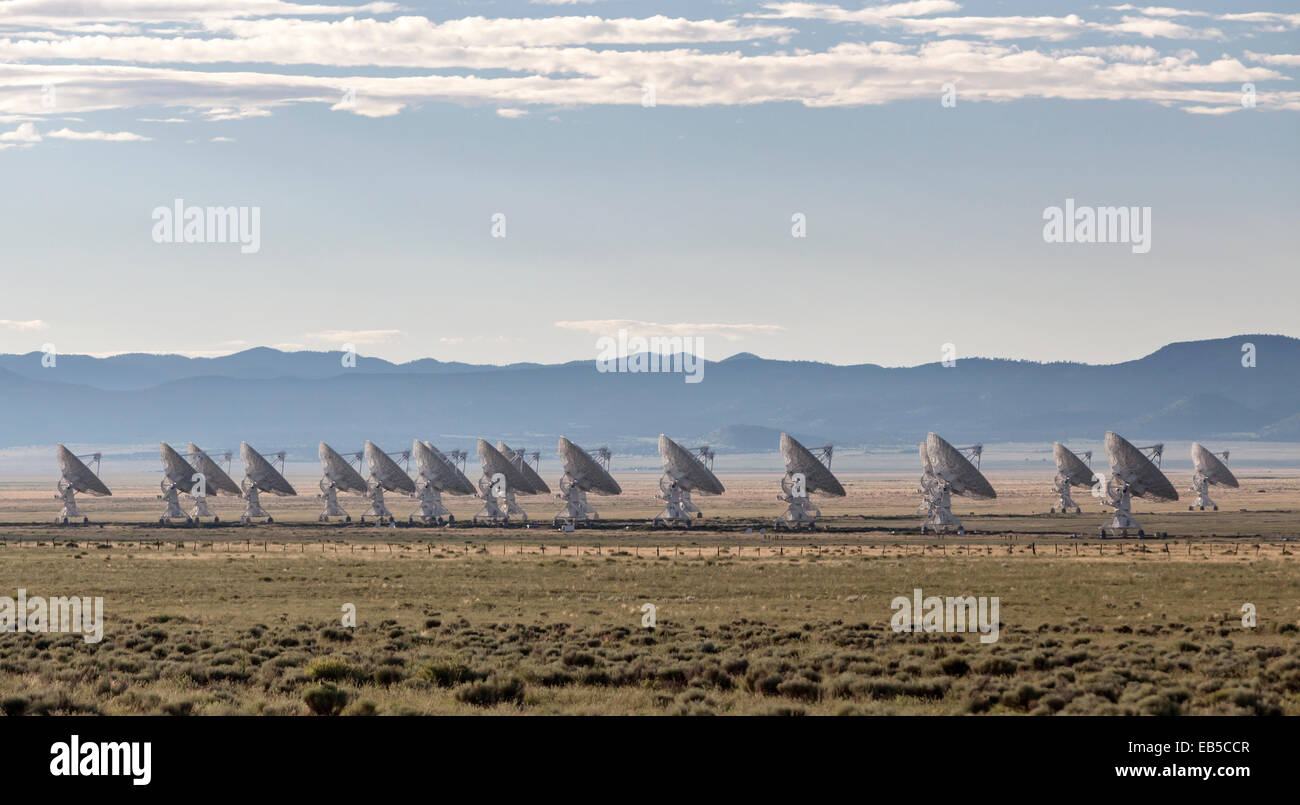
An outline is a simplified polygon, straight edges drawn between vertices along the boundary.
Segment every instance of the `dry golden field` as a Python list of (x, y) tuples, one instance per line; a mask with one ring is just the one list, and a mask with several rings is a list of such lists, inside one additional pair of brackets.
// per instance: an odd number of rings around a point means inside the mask
[[(1134, 512), (1156, 539), (1100, 540), (1093, 535), (1105, 516), (1083, 492), (1084, 515), (1043, 516), (1051, 498), (1041, 481), (995, 477), (999, 500), (955, 505), (972, 535), (920, 537), (910, 483), (851, 476), (848, 499), (824, 503), (825, 530), (773, 538), (760, 532), (780, 510), (770, 478), (729, 478), (725, 497), (696, 499), (708, 518), (690, 530), (649, 529), (644, 522), (654, 514), (653, 485), (634, 479), (600, 511), (615, 524), (565, 534), (548, 526), (555, 500), (522, 499), (535, 520), (531, 528), (387, 528), (316, 525), (317, 500), (265, 498), (280, 520), (274, 527), (168, 528), (141, 526), (162, 508), (144, 489), (122, 488), (112, 499), (86, 500), (85, 511), (103, 527), (57, 528), (46, 523), (58, 506), (49, 493), (6, 487), (0, 505), (0, 594), (103, 596), (106, 636), (97, 644), (71, 634), (0, 634), (0, 709), (7, 713), (589, 713), (594, 714), (1153, 713), (1300, 714), (1300, 565), (1294, 552), (1300, 506), (1300, 479), (1277, 474), (1216, 495), (1222, 511), (1188, 513), (1184, 506), (1135, 503)], [(999, 640), (985, 645), (973, 634), (894, 632), (890, 601), (919, 587), (928, 596), (995, 596), (1000, 600)], [(473, 501), (452, 499), (452, 509), (467, 522)], [(656, 628), (642, 628), (643, 605), (655, 605)], [(227, 500), (215, 508), (233, 522), (240, 502)], [(342, 624), (343, 605), (356, 607), (356, 626)], [(1259, 614), (1254, 628), (1242, 624), (1245, 603)], [(390, 496), (390, 508), (400, 515), (413, 506)]]

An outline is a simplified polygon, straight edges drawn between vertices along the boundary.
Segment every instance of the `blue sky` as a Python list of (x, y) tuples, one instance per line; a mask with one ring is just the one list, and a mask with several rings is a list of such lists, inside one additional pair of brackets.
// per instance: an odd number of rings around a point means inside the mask
[[(0, 224), (0, 352), (27, 352), (52, 342), (60, 352), (164, 351), (214, 355), (256, 345), (334, 349), (347, 340), (367, 355), (499, 363), (594, 358), (596, 338), (619, 330), (700, 336), (711, 359), (746, 349), (769, 357), (905, 365), (934, 361), (949, 341), (959, 354), (1110, 362), (1137, 357), (1170, 341), (1295, 329), (1300, 47), (1300, 15), (1277, 4), (1179, 4), (1178, 8), (1032, 3), (455, 3), (292, 4), (278, 0), (125, 0), (86, 4), (75, 18), (54, 0), (0, 0), (0, 172), (9, 191)], [(1151, 207), (1151, 252), (1135, 255), (1127, 244), (1046, 244), (1042, 212), (1070, 198), (1080, 205)], [(247, 255), (233, 243), (155, 243), (151, 211), (178, 198), (191, 205), (260, 207), (261, 251)], [(807, 238), (791, 237), (792, 214), (807, 216)], [(507, 237), (491, 237), (493, 214), (506, 214)], [(941, 105), (944, 83), (955, 85), (955, 107)], [(1254, 107), (1241, 105), (1245, 83), (1255, 86)]]

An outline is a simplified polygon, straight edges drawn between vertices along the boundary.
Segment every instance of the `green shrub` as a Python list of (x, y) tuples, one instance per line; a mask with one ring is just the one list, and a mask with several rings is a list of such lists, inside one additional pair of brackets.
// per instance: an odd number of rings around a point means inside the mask
[(311, 712), (316, 715), (336, 715), (342, 711), (349, 699), (347, 692), (339, 689), (334, 684), (326, 683), (308, 689), (304, 694), (304, 701)]

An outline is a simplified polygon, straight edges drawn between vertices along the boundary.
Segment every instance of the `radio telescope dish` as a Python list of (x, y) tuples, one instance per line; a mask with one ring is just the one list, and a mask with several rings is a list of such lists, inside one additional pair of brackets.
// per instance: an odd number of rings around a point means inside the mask
[(498, 442), (497, 450), (513, 462), (529, 485), (529, 491), (519, 489), (515, 490), (522, 494), (550, 494), (551, 490), (534, 466), (529, 464), (530, 458), (539, 465), (540, 453), (536, 451), (529, 453), (524, 450), (513, 450), (503, 442)]
[(612, 455), (607, 448), (597, 448), (595, 457), (561, 435), (558, 445), (558, 450), (563, 466), (563, 475), (559, 483), (561, 491), (556, 497), (565, 501), (565, 510), (554, 518), (555, 525), (565, 521), (571, 524), (599, 519), (599, 515), (587, 502), (587, 493), (609, 496), (622, 494), (621, 487), (608, 471)]
[(712, 462), (713, 451), (708, 446), (687, 450), (661, 433), (658, 445), (664, 469), (659, 483), (661, 492), (656, 497), (665, 501), (665, 508), (654, 518), (654, 522), (681, 522), (689, 527), (691, 519), (702, 517), (702, 512), (692, 504), (691, 497), (693, 492), (709, 495), (723, 494), (726, 490), (705, 461)]
[(419, 521), (427, 525), (454, 522), (454, 515), (442, 504), (441, 495), (444, 491), (457, 495), (474, 494), (475, 487), (453, 462), (429, 442), (415, 439), (411, 445), (417, 468), (416, 495), (420, 502), (420, 510), (410, 515), (407, 520), (413, 523)]
[[(450, 455), (443, 455), (430, 441), (419, 442), (414, 452), (419, 472), (429, 478), (438, 489), (457, 495), (474, 495), (475, 487)], [(460, 459), (464, 460), (464, 451), (459, 451)]]
[[(234, 496), (239, 496), (241, 492), (240, 487), (235, 483), (227, 472), (221, 468), (220, 464), (191, 441), (188, 446), (188, 454), (193, 467), (198, 471), (204, 473), (207, 489), (216, 493)], [(230, 454), (226, 454), (224, 459), (228, 462), (231, 458)]]
[(780, 451), (785, 464), (786, 472), (781, 484), (782, 492), (778, 499), (788, 504), (787, 510), (777, 518), (776, 527), (789, 522), (791, 529), (805, 523), (811, 531), (820, 512), (810, 501), (810, 495), (819, 494), (840, 498), (847, 494), (830, 469), (834, 446), (829, 445), (808, 449), (784, 432), (780, 437)]
[[(80, 457), (75, 455), (62, 444), (58, 444), (56, 451), (61, 477), (57, 485), (58, 494), (56, 498), (63, 501), (63, 508), (55, 520), (56, 524), (66, 525), (79, 518), (83, 524), (89, 523), (89, 519), (78, 510), (75, 500), (75, 493), (80, 492), (98, 497), (104, 497), (113, 495), (109, 489), (98, 476), (101, 454), (95, 453)], [(86, 458), (94, 464), (96, 469), (92, 471), (81, 458)]]
[(918, 506), (915, 514), (928, 518), (930, 514), (931, 485), (936, 481), (932, 464), (930, 460), (926, 444), (923, 442), (919, 444), (919, 454), (922, 466), (922, 474), (917, 492), (921, 493), (922, 501)]
[(534, 494), (528, 490), (533, 488), (514, 461), (480, 438), (477, 443), (477, 450), (483, 473), (478, 484), (479, 496), (484, 502), (484, 507), (473, 517), (476, 523), (481, 519), (493, 522), (509, 523), (510, 516), (515, 515), (527, 521), (527, 515), (515, 501), (516, 489), (523, 494)]
[[(246, 442), (241, 442), (240, 454), (245, 470), (246, 477), (259, 492), (266, 492), (279, 496), (297, 496), (296, 490), (285, 478), (281, 470), (277, 470), (275, 466)], [(283, 467), (285, 452), (274, 454)]]
[[(380, 523), (391, 522), (395, 519), (386, 507), (384, 492), (389, 491), (414, 496), (416, 489), (415, 483), (403, 468), (389, 455), (368, 439), (364, 446), (364, 455), (369, 475), (366, 494), (371, 504), (367, 511), (361, 515), (360, 519), (363, 524), (369, 516)], [(410, 452), (405, 452), (395, 454), (409, 464)]]
[[(206, 506), (206, 497), (210, 488), (205, 476), (187, 461), (167, 443), (160, 441), (160, 458), (163, 470), (163, 478), (160, 484), (161, 494), (159, 498), (166, 502), (166, 509), (159, 519), (160, 524), (167, 525), (175, 521), (182, 521), (186, 524), (191, 524), (203, 518), (213, 516)], [(179, 504), (179, 496), (181, 492), (190, 495), (196, 504), (189, 515), (182, 511)]]
[(1164, 445), (1159, 443), (1144, 447), (1136, 447), (1114, 432), (1108, 431), (1105, 436), (1105, 443), (1112, 474), (1106, 485), (1105, 503), (1115, 508), (1114, 518), (1100, 530), (1103, 537), (1108, 533), (1126, 536), (1129, 529), (1137, 529), (1139, 536), (1145, 536), (1141, 526), (1131, 515), (1131, 497), (1138, 497), (1164, 502), (1179, 500), (1177, 491), (1155, 462), (1159, 461)]
[(274, 455), (281, 465), (279, 470), (246, 442), (241, 442), (240, 455), (245, 475), (240, 486), (242, 494), (246, 501), (246, 508), (241, 517), (241, 524), (247, 524), (254, 519), (262, 519), (268, 524), (274, 522), (273, 518), (260, 507), (260, 493), (265, 492), (278, 496), (296, 496), (296, 491), (283, 475), (283, 469), (286, 455), (283, 451)]
[(322, 478), (319, 484), (326, 507), (319, 516), (320, 521), (329, 522), (331, 518), (342, 517), (347, 522), (351, 522), (351, 517), (339, 506), (337, 496), (339, 491), (367, 495), (371, 489), (353, 464), (360, 465), (361, 453), (348, 454), (348, 459), (322, 441), (319, 445), (318, 455), (322, 466)]
[(1070, 487), (1091, 487), (1094, 482), (1095, 475), (1087, 462), (1091, 461), (1092, 451), (1085, 452), (1085, 459), (1081, 458), (1061, 443), (1057, 442), (1052, 446), (1057, 471), (1052, 489), (1058, 496), (1058, 500), (1048, 511), (1054, 513), (1058, 508), (1063, 514), (1073, 507), (1076, 513), (1081, 513), (1081, 509), (1071, 497)]
[(1238, 489), (1239, 483), (1226, 464), (1229, 455), (1226, 451), (1216, 455), (1195, 441), (1190, 448), (1195, 470), (1191, 491), (1197, 494), (1196, 502), (1189, 509), (1198, 508), (1203, 511), (1207, 506), (1217, 511), (1218, 507), (1208, 495), (1208, 486), (1217, 485)]
[(996, 492), (977, 466), (983, 450), (981, 443), (961, 448), (953, 446), (933, 432), (927, 434), (925, 446), (930, 466), (930, 481), (923, 480), (923, 489), (926, 495), (927, 520), (922, 524), (921, 533), (931, 530), (937, 534), (950, 527), (963, 535), (964, 529), (960, 520), (951, 513), (951, 494), (978, 499), (996, 499)]
[[(415, 493), (415, 484), (409, 475), (387, 454), (371, 441), (367, 440), (364, 449), (365, 458), (372, 478), (387, 491), (411, 494)], [(408, 456), (409, 452), (400, 455)]]

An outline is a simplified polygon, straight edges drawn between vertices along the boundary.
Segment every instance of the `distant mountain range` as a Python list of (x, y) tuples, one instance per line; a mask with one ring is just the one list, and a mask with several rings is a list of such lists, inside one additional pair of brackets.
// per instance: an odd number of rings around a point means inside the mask
[[(100, 358), (60, 354), (55, 367), (44, 368), (40, 353), (0, 356), (0, 447), (65, 443), (84, 445), (148, 444), (162, 440), (225, 448), (244, 440), (264, 449), (288, 448), (303, 458), (313, 458), (318, 439), (353, 447), (368, 438), (394, 451), (418, 435), (446, 449), (472, 448), (475, 436), (546, 447), (563, 434), (582, 444), (607, 444), (623, 452), (650, 454), (660, 432), (694, 443), (707, 440), (729, 451), (772, 450), (782, 429), (820, 445), (910, 445), (934, 429), (957, 443), (1092, 439), (1111, 428), (1139, 440), (1220, 438), (1300, 441), (1300, 340), (1285, 336), (1243, 335), (1230, 338), (1171, 344), (1138, 360), (1108, 365), (967, 358), (948, 368), (936, 363), (906, 368), (768, 360), (746, 353), (706, 365), (701, 383), (686, 383), (681, 373), (599, 373), (593, 360), (551, 365), (478, 366), (427, 359), (400, 364), (360, 356), (354, 368), (343, 368), (338, 352), (283, 352), (262, 347), (219, 358), (137, 354)], [(1255, 344), (1257, 366), (1242, 367), (1242, 344)]]

